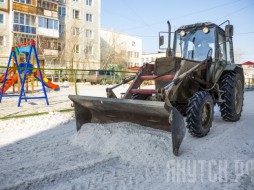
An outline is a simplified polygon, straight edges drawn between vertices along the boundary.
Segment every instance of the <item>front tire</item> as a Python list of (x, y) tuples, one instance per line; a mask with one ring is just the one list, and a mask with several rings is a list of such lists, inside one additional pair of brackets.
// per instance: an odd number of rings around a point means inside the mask
[(207, 135), (212, 125), (214, 110), (214, 105), (213, 100), (211, 96), (208, 92), (204, 91), (200, 91), (196, 93), (190, 98), (188, 105), (186, 123), (187, 121), (187, 128), (189, 129), (189, 133), (194, 136), (198, 137), (202, 137)]
[(220, 104), (220, 110), (222, 119), (226, 121), (237, 121), (240, 119), (243, 105), (244, 93), (244, 89), (243, 80), (240, 74), (231, 72), (223, 76), (221, 80), (220, 87), (223, 92), (222, 93), (222, 99), (225, 101)]

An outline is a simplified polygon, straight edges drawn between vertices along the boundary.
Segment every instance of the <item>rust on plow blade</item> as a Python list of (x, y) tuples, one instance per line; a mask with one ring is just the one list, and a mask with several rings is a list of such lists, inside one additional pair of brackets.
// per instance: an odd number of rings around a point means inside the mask
[(69, 95), (69, 99), (73, 101), (74, 105), (76, 121), (76, 128), (78, 132), (84, 123), (102, 123), (125, 122), (130, 122), (153, 128), (167, 131), (171, 131), (172, 127), (172, 137), (173, 153), (178, 156), (178, 150), (184, 137), (186, 129), (184, 123), (183, 118), (179, 112), (175, 108), (167, 107), (164, 102), (149, 101), (141, 100), (122, 99), (98, 97), (82, 96)]

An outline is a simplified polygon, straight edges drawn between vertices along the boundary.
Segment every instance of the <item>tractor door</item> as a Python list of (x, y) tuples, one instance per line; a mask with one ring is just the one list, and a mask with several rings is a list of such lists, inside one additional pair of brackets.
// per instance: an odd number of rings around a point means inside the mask
[(227, 63), (227, 59), (226, 44), (226, 39), (224, 31), (218, 28), (217, 29), (217, 35), (215, 53), (215, 59), (214, 64), (211, 65), (210, 72), (210, 80), (213, 84), (217, 82), (223, 71)]

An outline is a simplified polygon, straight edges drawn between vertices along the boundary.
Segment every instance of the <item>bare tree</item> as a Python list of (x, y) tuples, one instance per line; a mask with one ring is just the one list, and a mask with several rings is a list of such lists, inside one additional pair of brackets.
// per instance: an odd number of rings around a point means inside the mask
[(107, 67), (108, 69), (109, 64), (115, 64), (119, 66), (120, 68), (125, 69), (128, 67), (129, 58), (128, 57), (127, 53), (126, 46), (125, 42), (121, 41), (119, 35), (114, 33), (113, 33), (111, 39), (107, 41), (102, 38), (101, 39), (101, 60), (102, 68), (106, 69)]
[(78, 72), (78, 79), (83, 80), (84, 80), (85, 72), (84, 70), (89, 69), (90, 69), (91, 65), (90, 67), (91, 59), (95, 57), (92, 55), (93, 47), (94, 43), (96, 42), (92, 39), (88, 39), (84, 36), (86, 36), (86, 27), (80, 25), (79, 21), (73, 21), (71, 27), (67, 29), (66, 27), (61, 36), (61, 39), (63, 39), (61, 50), (59, 54), (59, 62), (64, 64), (66, 67), (66, 69), (70, 69), (70, 71), (68, 75), (69, 80), (73, 81), (73, 70), (82, 69), (83, 71)]

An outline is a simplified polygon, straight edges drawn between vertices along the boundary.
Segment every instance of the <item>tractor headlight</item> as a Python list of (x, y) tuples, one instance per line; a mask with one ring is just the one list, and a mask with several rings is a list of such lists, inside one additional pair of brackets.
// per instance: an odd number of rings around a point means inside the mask
[(186, 32), (183, 30), (180, 31), (180, 36), (182, 37), (186, 35)]
[(209, 33), (209, 28), (207, 27), (205, 27), (204, 26), (203, 31), (205, 34)]

